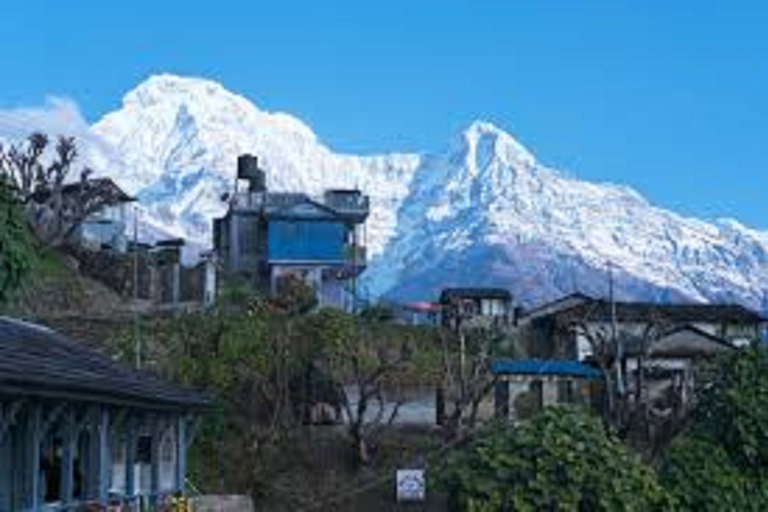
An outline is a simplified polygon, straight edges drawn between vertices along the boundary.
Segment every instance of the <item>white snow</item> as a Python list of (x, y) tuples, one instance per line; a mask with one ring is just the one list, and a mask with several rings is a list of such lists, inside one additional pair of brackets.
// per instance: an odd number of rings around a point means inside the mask
[(733, 220), (705, 221), (684, 217), (652, 205), (632, 189), (621, 185), (583, 182), (541, 164), (529, 150), (502, 129), (478, 120), (448, 142), (446, 151), (437, 153), (358, 156), (333, 153), (305, 123), (285, 113), (268, 112), (210, 80), (159, 74), (148, 79), (124, 97), (122, 107), (99, 120), (88, 135), (88, 158), (140, 200), (147, 232), (163, 232), (186, 237), (196, 248), (210, 245), (210, 219), (225, 212), (220, 196), (234, 187), (237, 155), (248, 152), (258, 156), (271, 189), (318, 192), (330, 187), (359, 187), (372, 198), (372, 212), (367, 227), (367, 241), (373, 258), (364, 281), (370, 295), (388, 294), (401, 298), (433, 299), (441, 287), (453, 285), (494, 285), (507, 287), (528, 304), (577, 290), (600, 295), (607, 291), (607, 263), (615, 264), (619, 295), (650, 300), (734, 301), (768, 311), (768, 233), (748, 228)]

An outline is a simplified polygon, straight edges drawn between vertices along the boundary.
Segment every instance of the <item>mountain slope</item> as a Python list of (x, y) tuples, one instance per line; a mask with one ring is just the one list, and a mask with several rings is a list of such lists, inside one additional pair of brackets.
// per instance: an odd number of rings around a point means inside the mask
[(603, 295), (607, 289), (607, 264), (613, 262), (619, 295), (650, 300), (686, 299), (704, 301), (735, 300), (756, 308), (768, 307), (768, 233), (751, 230), (733, 221), (703, 222), (654, 207), (628, 187), (579, 181), (544, 166), (514, 138), (491, 124), (477, 121), (457, 136), (443, 154), (359, 156), (335, 154), (320, 142), (308, 126), (287, 114), (267, 112), (209, 80), (162, 75), (150, 78), (124, 97), (122, 108), (105, 116), (92, 127), (96, 135), (125, 159), (117, 180), (139, 198), (152, 224), (186, 237), (198, 244), (209, 244), (210, 218), (225, 211), (219, 196), (233, 188), (237, 156), (247, 151), (258, 155), (271, 189), (321, 192), (324, 187), (359, 187), (372, 196), (372, 213), (366, 231), (373, 259), (364, 279), (370, 295), (386, 294), (400, 299), (431, 298), (445, 285), (485, 285), (507, 286), (528, 304), (577, 290)]
[(242, 97), (230, 93), (214, 82), (164, 75), (152, 77), (125, 96), (120, 110), (107, 115), (93, 126), (93, 130), (125, 156), (127, 167), (133, 170), (121, 180), (148, 210), (150, 215), (179, 234), (199, 243), (210, 244), (210, 219), (224, 212), (225, 206), (219, 198), (234, 187), (237, 155), (248, 152), (258, 155), (261, 167), (267, 169), (267, 185), (274, 190), (300, 190), (320, 194), (325, 187), (354, 187), (381, 192), (373, 196), (373, 211), (369, 223), (371, 251), (378, 255), (395, 229), (395, 214), (403, 197), (407, 194), (412, 173), (420, 159), (415, 155), (395, 155), (360, 157), (335, 154), (319, 142), (311, 130), (298, 120), (286, 114), (262, 111)]

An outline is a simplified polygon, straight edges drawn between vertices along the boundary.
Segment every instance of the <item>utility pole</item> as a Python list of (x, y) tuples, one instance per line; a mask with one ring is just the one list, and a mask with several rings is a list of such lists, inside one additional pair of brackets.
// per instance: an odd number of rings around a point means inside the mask
[(614, 347), (616, 356), (617, 390), (620, 396), (623, 396), (625, 391), (624, 378), (622, 368), (622, 364), (624, 356), (623, 341), (618, 337), (616, 302), (614, 288), (614, 262), (608, 261), (609, 294), (609, 298), (611, 310), (611, 331), (612, 343)]
[(135, 362), (136, 370), (141, 368), (142, 349), (140, 334), (139, 303), (139, 258), (138, 235), (138, 208), (134, 206), (133, 231), (133, 305), (134, 327)]

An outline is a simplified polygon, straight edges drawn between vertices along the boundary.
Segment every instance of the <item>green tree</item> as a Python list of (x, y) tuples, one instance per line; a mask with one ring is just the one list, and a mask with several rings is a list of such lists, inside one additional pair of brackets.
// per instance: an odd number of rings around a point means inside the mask
[(607, 432), (600, 421), (582, 410), (569, 407), (554, 406), (546, 409), (530, 421), (515, 427), (508, 424), (497, 424), (482, 432), (463, 449), (453, 455), (439, 470), (450, 493), (452, 510), (465, 512), (534, 511), (633, 511), (668, 510), (673, 507), (672, 500), (659, 484), (654, 471), (645, 465), (616, 438)]
[(768, 471), (768, 392), (768, 350), (762, 347), (755, 346), (738, 352), (722, 360), (715, 370), (713, 383), (704, 390), (692, 417), (692, 432), (696, 436), (721, 446), (730, 457), (736, 466), (745, 471), (762, 474)]
[(717, 512), (727, 510), (765, 510), (768, 503), (760, 494), (759, 482), (748, 477), (735, 466), (724, 449), (716, 444), (689, 436), (683, 436), (676, 439), (672, 444), (661, 471), (662, 482), (677, 502), (682, 510), (688, 511)]
[(23, 278), (30, 268), (34, 253), (31, 239), (23, 212), (15, 197), (9, 183), (0, 175), (0, 302), (6, 300), (9, 293), (20, 286)]
[(662, 483), (678, 500), (683, 510), (768, 510), (768, 479), (765, 475), (768, 470), (768, 421), (768, 351), (759, 345), (740, 351), (717, 362), (711, 370), (712, 383), (704, 389), (690, 418), (687, 432), (673, 442), (662, 466)]

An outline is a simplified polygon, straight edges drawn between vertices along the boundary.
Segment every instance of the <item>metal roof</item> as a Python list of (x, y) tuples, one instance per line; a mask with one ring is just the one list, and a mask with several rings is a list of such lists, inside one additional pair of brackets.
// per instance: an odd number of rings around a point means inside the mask
[(577, 377), (588, 379), (593, 379), (601, 377), (600, 371), (595, 367), (573, 360), (549, 360), (527, 359), (522, 359), (518, 360), (496, 360), (491, 363), (491, 370), (494, 375), (528, 375), (551, 376)]
[[(616, 301), (615, 306), (617, 320), (621, 322), (646, 321), (657, 315), (666, 320), (677, 323), (718, 322), (761, 323), (767, 321), (758, 313), (738, 304), (700, 303), (661, 303)], [(611, 318), (612, 310), (610, 301), (603, 299), (590, 297), (580, 293), (576, 293), (538, 307), (526, 313), (524, 318), (529, 319), (561, 315), (575, 315), (587, 321), (603, 321)]]
[(512, 301), (512, 296), (508, 289), (489, 287), (457, 287), (455, 288), (446, 288), (442, 290), (440, 297), (440, 302), (443, 303), (456, 299), (500, 299), (508, 301)]
[(210, 400), (202, 394), (161, 380), (144, 372), (140, 372), (113, 360), (101, 353), (82, 346), (43, 326), (0, 316), (0, 393), (22, 397), (29, 396), (69, 399), (163, 409), (204, 408), (210, 404)]

